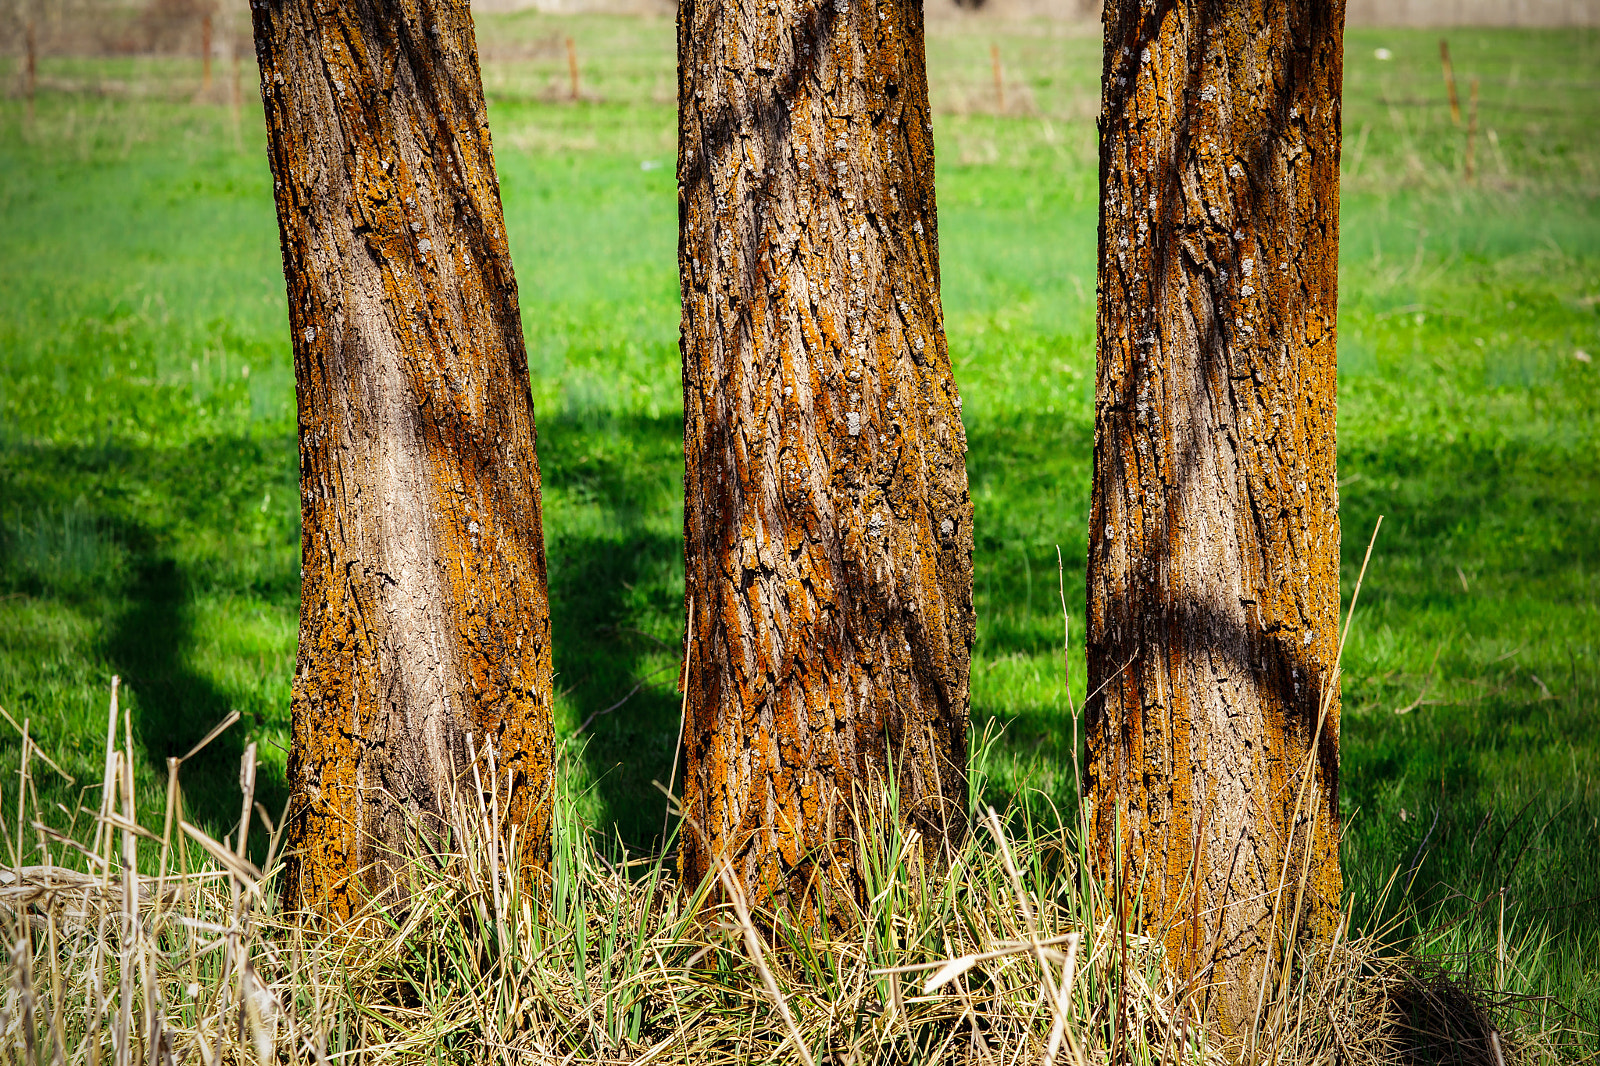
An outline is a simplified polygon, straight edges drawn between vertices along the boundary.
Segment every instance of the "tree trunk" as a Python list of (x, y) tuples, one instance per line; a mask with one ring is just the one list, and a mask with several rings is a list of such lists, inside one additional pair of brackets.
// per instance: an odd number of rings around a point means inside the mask
[(368, 894), (392, 885), (413, 837), (441, 833), (451, 791), (469, 767), (469, 752), (493, 754), (506, 815), (528, 860), (541, 862), (548, 845), (552, 745), (550, 632), (534, 422), (525, 352), (470, 17), (465, 0), (419, 6), (415, 0), (353, 0), (317, 6), (306, 0), (257, 0), (252, 6), (286, 279), (297, 377), (303, 531), (300, 639), (293, 693), (287, 902), (347, 916)]
[(1105, 6), (1101, 163), (1099, 354), (1088, 592), (1089, 685), (1103, 690), (1089, 705), (1088, 805), (1100, 860), (1121, 901), (1142, 893), (1145, 926), (1163, 940), (1179, 974), (1226, 1033), (1244, 1033), (1285, 938), (1324, 938), (1336, 922), (1339, 896), (1337, 625), (1340, 533), (1335, 468), (1335, 333), (1343, 4), (1340, 0), (1184, 0), (1165, 7), (1118, 0)]
[[(801, 0), (684, 0), (679, 9), (680, 266), (686, 431), (685, 569), (692, 628), (685, 741), (683, 876), (694, 884), (727, 860), (749, 893), (830, 907), (828, 894), (861, 889), (854, 835), (868, 814), (900, 819), (920, 832), (929, 859), (965, 831), (972, 536), (959, 399), (951, 372), (939, 298), (932, 142), (920, 2), (871, 4)], [(885, 807), (891, 779), (899, 811)]]

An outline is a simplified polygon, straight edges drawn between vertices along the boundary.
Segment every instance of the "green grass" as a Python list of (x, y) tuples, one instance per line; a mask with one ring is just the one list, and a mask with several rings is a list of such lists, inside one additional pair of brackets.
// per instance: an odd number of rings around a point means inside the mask
[[(1498, 981), (1509, 989), (1553, 993), (1600, 1027), (1600, 372), (1600, 303), (1600, 33), (1452, 31), (1457, 78), (1482, 84), (1474, 185), (1463, 181), (1465, 133), (1450, 123), (1432, 33), (1352, 30), (1348, 47), (1340, 353), (1345, 595), (1378, 514), (1386, 517), (1346, 657), (1344, 736), (1345, 875), (1357, 916), (1370, 915), (1395, 870), (1411, 890), (1389, 892), (1384, 915), (1437, 933), (1439, 950), (1498, 942), (1534, 943)], [(34, 120), (17, 98), (0, 101), (0, 702), (79, 783), (99, 778), (108, 675), (123, 674), (142, 753), (140, 788), (158, 810), (164, 766), (234, 707), (244, 720), (184, 770), (191, 811), (220, 835), (237, 816), (236, 763), (247, 739), (261, 742), (263, 802), (281, 808), (297, 606), (296, 446), (284, 297), (259, 112), (193, 98), (199, 77), (191, 62), (44, 58)], [(636, 847), (658, 834), (678, 711), (673, 672), (681, 625), (681, 428), (676, 308), (672, 29), (663, 21), (519, 15), (480, 24), (501, 182), (523, 301), (544, 472), (562, 734), (646, 681), (636, 696), (572, 740), (583, 814)], [(1062, 550), (1074, 638), (1081, 633), (1092, 414), (1098, 35), (1069, 27), (1008, 26), (998, 40), (1007, 70), (1008, 115), (991, 114), (987, 36), (935, 24), (928, 49), (936, 110), (945, 309), (968, 428), (976, 527), (975, 729), (1000, 732), (983, 769), (991, 802), (1035, 796), (1072, 806), (1071, 727), (1060, 666), (1056, 547)], [(585, 99), (566, 103), (565, 35), (578, 41)], [(79, 790), (59, 782), (44, 798), (74, 808)], [(17, 757), (18, 738), (4, 736), (0, 762)]]

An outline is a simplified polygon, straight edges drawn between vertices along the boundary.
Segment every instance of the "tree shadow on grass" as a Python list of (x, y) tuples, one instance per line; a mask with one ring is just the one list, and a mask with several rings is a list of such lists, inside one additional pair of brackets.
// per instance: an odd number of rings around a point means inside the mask
[(1079, 420), (1032, 413), (969, 418), (968, 481), (974, 504), (974, 591), (979, 623), (974, 655), (985, 658), (1059, 650), (1062, 624), (1056, 550), (1059, 546), (1065, 571), (1066, 603), (1075, 621), (1073, 640), (1081, 642), (1083, 619), (1092, 426)]
[[(198, 741), (236, 709), (237, 702), (214, 682), (189, 668), (184, 653), (196, 643), (190, 583), (174, 560), (156, 555), (140, 560), (128, 593), (128, 608), (118, 617), (106, 643), (106, 654), (133, 698), (133, 722), (137, 743), (154, 769), (164, 776), (166, 759), (185, 756)], [(252, 723), (247, 720), (231, 726), (180, 768), (185, 818), (219, 837), (236, 829), (241, 813), (240, 767)], [(288, 798), (284, 775), (267, 765), (256, 774), (255, 799), (277, 820)], [(255, 822), (252, 855), (264, 858), (265, 835)]]
[[(294, 461), (292, 440), (245, 436), (221, 436), (176, 447), (141, 446), (114, 439), (78, 445), (17, 441), (0, 456), (0, 491), (40, 530), (56, 521), (81, 543), (76, 553), (86, 560), (45, 573), (13, 545), (0, 576), (36, 601), (63, 609), (89, 625), (82, 631), (99, 635), (65, 653), (80, 665), (70, 690), (30, 693), (28, 701), (41, 721), (59, 720), (70, 733), (62, 742), (78, 750), (95, 748), (86, 784), (97, 784), (109, 675), (123, 679), (122, 701), (133, 728), (143, 819), (161, 818), (167, 758), (183, 756), (236, 706), (246, 718), (217, 738), (181, 770), (187, 820), (217, 835), (233, 831), (240, 816), (239, 764), (245, 743), (262, 728), (286, 725), (287, 713), (262, 686), (233, 694), (194, 666), (196, 655), (209, 636), (200, 631), (198, 597), (281, 605), (294, 599), (296, 493), (279, 490), (286, 467)], [(281, 772), (270, 758), (257, 776), (256, 799), (276, 818), (287, 796)], [(45, 558), (50, 547), (35, 545), (31, 554)], [(84, 804), (95, 806), (98, 791), (84, 795)], [(258, 830), (256, 853), (261, 854), (266, 838)]]
[(559, 731), (562, 742), (581, 758), (599, 806), (596, 829), (637, 852), (659, 848), (667, 800), (651, 782), (666, 782), (672, 768), (681, 710), (676, 689), (683, 619), (682, 512), (682, 418), (676, 414), (659, 417), (591, 414), (551, 418), (542, 429), (539, 445), (546, 490), (546, 521), (556, 685), (571, 710), (571, 720)]
[[(287, 730), (289, 713), (282, 676), (230, 684), (224, 679), (251, 666), (240, 648), (207, 649), (238, 634), (212, 633), (221, 605), (222, 625), (246, 624), (257, 606), (293, 610), (298, 596), (294, 441), (291, 434), (272, 437), (222, 436), (175, 447), (143, 447), (117, 442), (79, 446), (13, 442), (0, 465), (0, 493), (21, 517), (67, 515), (115, 548), (123, 563), (116, 574), (95, 572), (62, 590), (21, 575), (8, 554), (0, 579), (35, 599), (60, 603), (82, 617), (104, 619), (99, 639), (69, 654), (89, 666), (88, 697), (100, 709), (70, 714), (79, 745), (99, 747), (105, 725), (104, 682), (120, 673), (133, 724), (145, 816), (159, 818), (167, 757), (181, 757), (235, 708), (245, 716), (181, 769), (187, 819), (218, 836), (234, 831), (240, 815), (239, 761), (248, 741)], [(669, 778), (678, 726), (676, 668), (682, 649), (682, 422), (678, 416), (591, 416), (550, 418), (541, 428), (540, 457), (545, 477), (556, 683), (571, 713), (564, 732), (618, 703), (642, 679), (646, 685), (570, 742), (594, 791), (589, 808), (599, 832), (640, 850), (657, 845), (667, 801), (650, 782)], [(281, 762), (266, 749), (255, 797), (276, 820), (288, 795)], [(23, 699), (21, 708), (43, 721), (61, 702)], [(266, 835), (254, 830), (257, 858)]]
[[(1585, 620), (1592, 547), (1600, 533), (1599, 480), (1559, 450), (1488, 434), (1452, 441), (1368, 431), (1343, 446), (1343, 590), (1347, 603), (1377, 515), (1387, 513), (1344, 667), (1347, 879), (1361, 909), (1380, 896), (1390, 873), (1415, 869), (1415, 887), (1390, 906), (1463, 912), (1506, 885), (1518, 919), (1594, 944), (1600, 911), (1593, 864), (1579, 858), (1593, 849), (1592, 739), (1600, 705), (1592, 630)], [(1061, 626), (1053, 544), (1063, 547), (1075, 662), (1081, 664), (1084, 548), (1091, 441), (1088, 425), (1020, 414), (972, 419), (968, 468), (977, 507), (975, 569), (980, 626), (974, 666), (974, 751), (986, 727), (1000, 729), (989, 751), (990, 775), (981, 801), (997, 808), (1049, 799), (1072, 819), (1071, 722), (1064, 705), (1009, 679), (987, 679), (980, 671), (1005, 669), (1010, 657), (1037, 664), (1047, 655), (1059, 666)], [(1459, 707), (1424, 705), (1403, 717), (1390, 712), (1416, 699), (1432, 655), (1439, 646), (1437, 699), (1466, 700)], [(1389, 678), (1390, 641), (1414, 664)], [(1482, 686), (1441, 694), (1452, 674)], [(1368, 634), (1380, 667), (1363, 662)], [(1401, 802), (1418, 817), (1399, 818)]]

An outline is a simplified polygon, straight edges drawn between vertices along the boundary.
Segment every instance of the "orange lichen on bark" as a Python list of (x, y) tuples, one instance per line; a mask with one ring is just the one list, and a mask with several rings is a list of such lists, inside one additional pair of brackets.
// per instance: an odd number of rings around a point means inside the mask
[(902, 820), (919, 830), (930, 858), (965, 831), (972, 534), (959, 399), (951, 372), (939, 299), (932, 141), (920, 4), (775, 0), (686, 0), (679, 8), (680, 259), (686, 436), (685, 554), (694, 643), (689, 652), (681, 870), (696, 883), (725, 858), (751, 893), (798, 902), (858, 891), (855, 814), (878, 808), (892, 784)]
[(541, 863), (548, 848), (552, 748), (550, 639), (538, 468), (526, 357), (470, 18), (466, 3), (370, 0), (320, 7), (304, 0), (258, 0), (252, 8), (294, 343), (301, 457), (302, 551), (301, 628), (293, 691), (286, 903), (346, 916), (393, 883), (417, 835), (442, 836), (452, 793), (470, 781), (469, 752), (494, 765), (508, 836), (514, 830), (526, 861)]
[(1337, 633), (1340, 529), (1335, 464), (1337, 239), (1343, 4), (1285, 0), (1195, 1), (1160, 7), (1121, 2), (1106, 4), (1102, 110), (1099, 347), (1088, 597), (1090, 690), (1105, 686), (1089, 706), (1088, 802), (1102, 869), (1121, 899), (1142, 891), (1145, 925), (1164, 939), (1181, 978), (1227, 1033), (1248, 1030), (1262, 984), (1296, 915), (1301, 939), (1331, 935), (1342, 885), (1339, 866)]

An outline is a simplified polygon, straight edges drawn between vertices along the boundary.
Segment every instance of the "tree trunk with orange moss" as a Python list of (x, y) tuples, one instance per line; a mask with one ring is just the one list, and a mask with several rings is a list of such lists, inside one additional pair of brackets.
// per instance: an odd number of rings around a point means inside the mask
[[(933, 155), (920, 3), (807, 0), (683, 0), (678, 14), (680, 259), (686, 436), (685, 553), (692, 630), (685, 737), (683, 876), (695, 884), (727, 862), (748, 893), (828, 910), (862, 887), (854, 835), (897, 818), (919, 832), (930, 861), (965, 832), (969, 662), (973, 630), (971, 583), (972, 515), (964, 464), (966, 446), (939, 301)], [(884, 805), (892, 785), (899, 810)]]
[(552, 746), (550, 634), (534, 422), (524, 345), (468, 5), (464, 1), (356, 0), (314, 6), (309, 0), (257, 0), (252, 5), (297, 372), (303, 532), (300, 642), (293, 691), (287, 903), (345, 916), (365, 895), (389, 887), (415, 836), (442, 834), (453, 788), (470, 777), (469, 752), (494, 763), (506, 816), (527, 859), (541, 862), (548, 846)]
[(1102, 109), (1099, 346), (1088, 596), (1089, 685), (1103, 690), (1089, 705), (1087, 801), (1103, 871), (1122, 900), (1142, 893), (1145, 927), (1162, 941), (1202, 1011), (1235, 1036), (1250, 1029), (1261, 989), (1289, 938), (1306, 945), (1332, 933), (1339, 903), (1337, 624), (1340, 532), (1335, 470), (1335, 334), (1343, 5), (1339, 0), (1190, 0), (1158, 7), (1120, 0), (1106, 4)]

